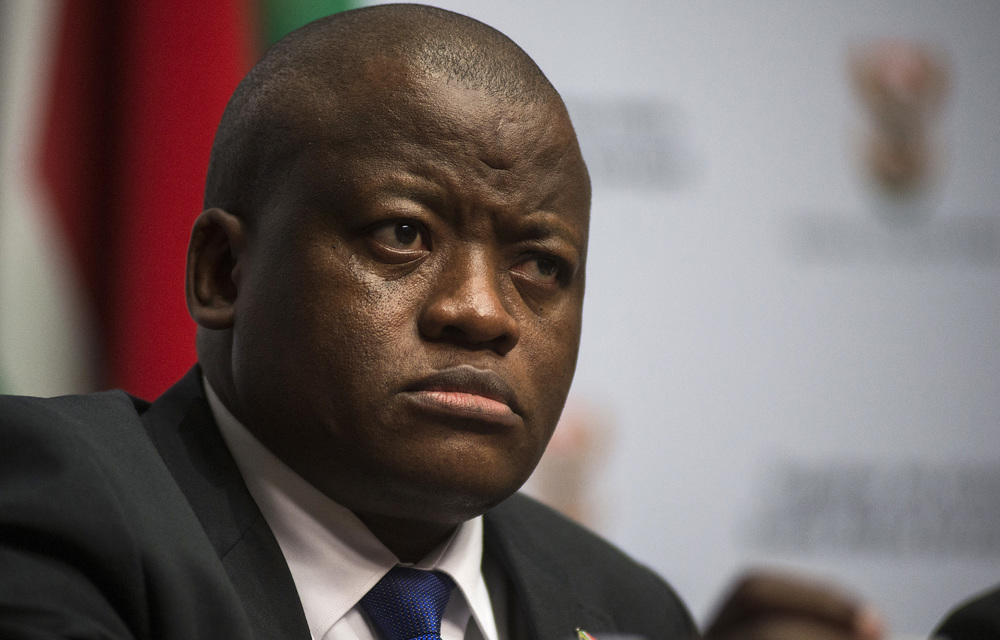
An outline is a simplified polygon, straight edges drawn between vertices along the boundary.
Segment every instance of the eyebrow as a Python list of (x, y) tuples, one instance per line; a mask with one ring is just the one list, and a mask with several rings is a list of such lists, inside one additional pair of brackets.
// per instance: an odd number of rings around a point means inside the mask
[[(373, 189), (372, 195), (377, 198), (398, 198), (410, 200), (440, 214), (458, 203), (460, 210), (464, 194), (459, 180), (449, 171), (445, 171), (444, 180), (434, 178), (410, 167), (397, 171), (392, 171), (383, 182)], [(586, 234), (585, 225), (572, 224), (552, 208), (560, 200), (559, 193), (550, 193), (530, 209), (515, 217), (515, 222), (503, 225), (503, 235), (519, 240), (541, 240), (558, 237), (564, 239), (579, 248), (584, 246)], [(506, 207), (501, 206), (493, 212), (507, 217)]]
[(447, 188), (443, 188), (439, 182), (412, 171), (393, 171), (385, 181), (374, 189), (372, 194), (378, 197), (405, 198), (412, 199), (432, 209), (438, 209), (445, 206), (448, 199)]
[[(579, 227), (570, 223), (562, 216), (554, 212), (546, 210), (536, 210), (529, 213), (513, 225), (505, 225), (506, 234), (513, 236), (520, 240), (543, 240), (556, 237), (565, 239), (578, 247), (582, 247), (584, 240), (584, 235)], [(540, 215), (545, 217), (540, 219)]]

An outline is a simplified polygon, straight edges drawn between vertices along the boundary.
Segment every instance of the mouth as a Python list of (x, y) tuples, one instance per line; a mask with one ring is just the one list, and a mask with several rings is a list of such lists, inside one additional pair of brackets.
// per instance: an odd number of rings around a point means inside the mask
[(411, 400), (425, 410), (443, 415), (515, 426), (522, 421), (513, 389), (502, 377), (493, 372), (465, 365), (439, 371), (406, 388), (404, 392)]

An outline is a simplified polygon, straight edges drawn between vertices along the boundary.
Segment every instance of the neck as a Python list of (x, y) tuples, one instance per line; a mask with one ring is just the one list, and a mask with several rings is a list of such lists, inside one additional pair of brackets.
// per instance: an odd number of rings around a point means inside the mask
[(401, 562), (416, 563), (445, 541), (456, 530), (456, 525), (400, 519), (376, 515), (356, 513), (358, 517), (368, 528)]

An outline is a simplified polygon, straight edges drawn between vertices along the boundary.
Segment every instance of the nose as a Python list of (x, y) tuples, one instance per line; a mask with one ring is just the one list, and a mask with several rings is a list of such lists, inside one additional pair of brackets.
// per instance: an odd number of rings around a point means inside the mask
[(470, 349), (488, 349), (505, 356), (519, 341), (519, 324), (504, 303), (501, 278), (484, 251), (464, 250), (457, 252), (446, 262), (433, 280), (430, 294), (423, 308), (418, 322), (420, 333), (425, 339), (435, 342), (449, 342)]

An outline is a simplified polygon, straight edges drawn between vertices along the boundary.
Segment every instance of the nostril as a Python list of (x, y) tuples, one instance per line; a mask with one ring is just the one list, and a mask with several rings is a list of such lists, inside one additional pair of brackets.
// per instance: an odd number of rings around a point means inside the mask
[(435, 342), (446, 342), (470, 349), (484, 349), (491, 350), (503, 355), (510, 351), (517, 342), (517, 330), (499, 332), (491, 337), (470, 334), (468, 331), (457, 325), (446, 325), (431, 340)]
[(462, 340), (466, 339), (465, 333), (458, 327), (453, 325), (446, 325), (440, 332), (440, 338), (454, 340)]

